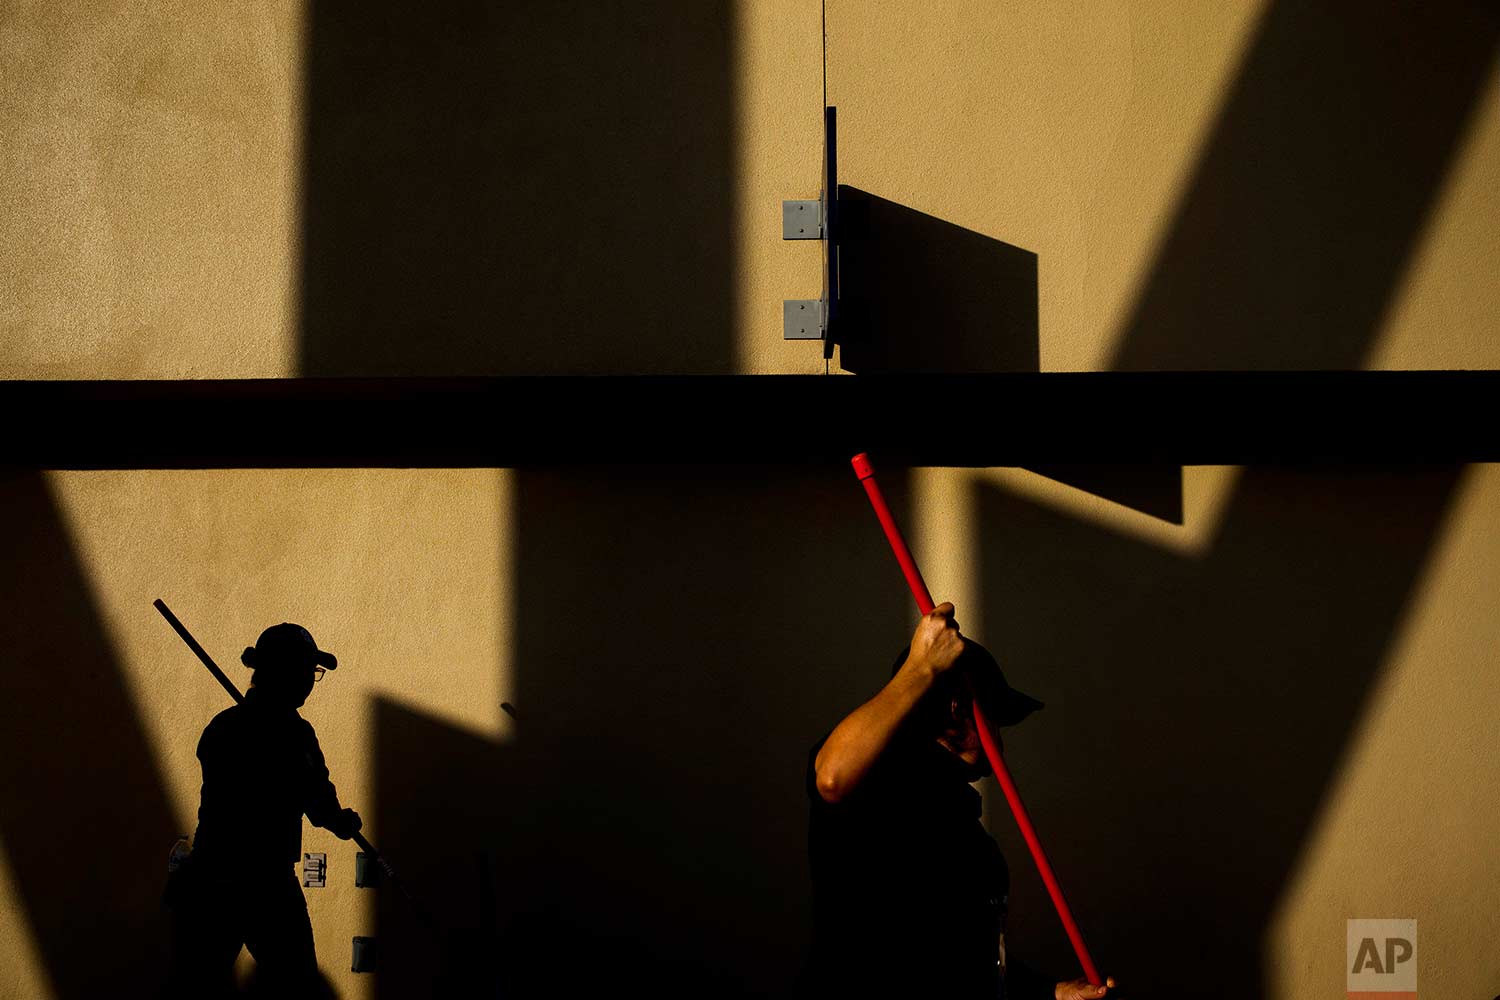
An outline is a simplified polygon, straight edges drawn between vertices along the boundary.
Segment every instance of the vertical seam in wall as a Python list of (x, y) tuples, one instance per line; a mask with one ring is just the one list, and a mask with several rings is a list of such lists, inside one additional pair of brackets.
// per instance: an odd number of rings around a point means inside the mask
[(826, 0), (822, 0), (821, 7), (822, 58), (822, 84), (823, 106), (827, 107), (827, 39)]

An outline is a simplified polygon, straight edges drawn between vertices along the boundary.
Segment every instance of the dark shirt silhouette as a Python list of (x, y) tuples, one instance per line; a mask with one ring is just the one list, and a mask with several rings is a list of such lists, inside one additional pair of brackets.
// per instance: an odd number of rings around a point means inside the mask
[(335, 667), (335, 657), (316, 648), (311, 635), (299, 626), (285, 623), (269, 628), (241, 659), (257, 672), (242, 702), (218, 714), (203, 731), (196, 750), (204, 773), (198, 823), (192, 851), (168, 881), (167, 900), (173, 909), (175, 950), (169, 997), (213, 997), (232, 993), (234, 960), (246, 946), (256, 961), (256, 983), (266, 994), (281, 997), (327, 996), (318, 968), (306, 903), (292, 866), (301, 858), (302, 816), (348, 840), (360, 826), (357, 814), (340, 806), (313, 728), (297, 713), (323, 670)]
[[(1043, 706), (1039, 700), (1010, 688), (991, 653), (968, 638), (945, 674), (933, 681), (915, 705), (907, 703), (894, 724), (888, 712), (861, 715), (863, 706), (816, 742), (808, 752), (804, 789), (809, 801), (809, 859), (813, 893), (814, 941), (800, 986), (804, 996), (929, 997), (1022, 1000), (1051, 1000), (1057, 982), (1002, 952), (1010, 884), (1008, 867), (999, 847), (981, 823), (982, 797), (971, 783), (990, 769), (981, 763), (979, 735), (972, 722), (972, 693), (977, 690), (992, 725), (1015, 725)], [(885, 740), (850, 782), (833, 762), (828, 799), (818, 785), (818, 758), (831, 736), (846, 725), (842, 752), (875, 734)], [(892, 662), (891, 675), (895, 679), (910, 661), (916, 640), (922, 640), (920, 657), (931, 657), (958, 634), (952, 606), (944, 603), (925, 616), (909, 645)]]
[(194, 838), (193, 861), (217, 868), (283, 868), (300, 860), (303, 814), (316, 826), (336, 829), (343, 813), (312, 726), (293, 708), (269, 701), (252, 686), (242, 703), (221, 711), (204, 730), (196, 751), (204, 772), (198, 823)]
[(815, 938), (808, 974), (810, 993), (831, 996), (998, 997), (1000, 987), (997, 959), (1009, 888), (1009, 872), (999, 848), (980, 823), (981, 797), (966, 778), (961, 762), (934, 740), (898, 735), (849, 798), (830, 804), (818, 792), (814, 762), (827, 734), (810, 749), (805, 785), (810, 804), (809, 853), (814, 901)]

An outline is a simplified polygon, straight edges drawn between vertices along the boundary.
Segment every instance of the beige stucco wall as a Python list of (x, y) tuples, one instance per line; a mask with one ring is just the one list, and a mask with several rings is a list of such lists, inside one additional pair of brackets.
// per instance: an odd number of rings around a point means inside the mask
[(289, 374), (297, 325), (296, 283), (301, 87), (301, 12), (298, 4), (111, 4), (8, 2), (0, 13), (0, 48), (6, 69), (0, 82), (0, 285), (5, 291), (0, 317), (4, 346), (0, 375), (9, 378), (110, 378), (261, 377)]
[[(170, 5), (34, 3), (0, 8), (0, 378), (231, 378), (298, 375), (306, 13), (300, 4)], [(48, 473), (50, 511), (24, 506), (71, 551), (94, 615), (145, 734), (177, 832), (191, 829), (197, 791), (195, 733), (223, 700), (149, 606), (163, 596), (228, 668), (261, 626), (301, 620), (348, 665), (320, 687), (308, 709), (347, 801), (369, 802), (373, 699), (391, 700), (496, 745), (514, 736), (498, 703), (507, 696), (521, 583), (513, 577), (513, 475), (502, 470), (125, 472)], [(841, 181), (1038, 255), (1038, 355), (1044, 371), (1111, 368), (1269, 4), (889, 4), (828, 0), (827, 93), (840, 110)], [(1422, 929), (1422, 990), (1434, 996), (1489, 996), (1500, 991), (1497, 843), (1495, 617), (1489, 604), (1500, 575), (1500, 476), (1483, 466), (1458, 479), (1359, 714), (1257, 949), (1273, 996), (1309, 1000), (1342, 990), (1343, 920), (1363, 916), (1417, 917)], [(708, 235), (728, 243), (731, 371), (821, 372), (815, 346), (780, 341), (780, 301), (818, 293), (818, 247), (779, 241), (779, 200), (816, 194), (823, 78), (822, 14), (813, 3), (767, 0), (734, 7), (728, 76), (733, 231)], [(1366, 343), (1349, 368), (1494, 368), (1499, 362), (1500, 77), (1494, 62)], [(1127, 541), (1143, 561), (1212, 562), (1242, 470), (1185, 469), (1183, 524), (1173, 525), (1020, 470), (919, 470), (911, 484), (911, 526), (934, 591), (954, 597), (967, 628), (1004, 650), (1004, 622), (971, 558), (987, 528), (975, 506), (986, 496), (1088, 528), (1085, 553)], [(367, 996), (370, 981), (347, 972), (349, 937), (374, 931), (368, 896), (352, 888), (353, 849), (309, 827), (305, 847), (330, 852), (330, 887), (308, 893), (324, 968), (344, 996)], [(47, 996), (52, 987), (7, 862), (0, 862), (0, 996)], [(1296, 545), (1307, 520), (1268, 514), (1254, 525), (1267, 541)], [(1147, 954), (1100, 955), (1110, 967), (1173, 966), (1172, 940)], [(646, 342), (627, 371), (681, 371), (672, 353)], [(20, 546), (9, 570), (19, 591), (52, 549)], [(1020, 741), (1015, 766), (1025, 789), (1048, 784)], [(1043, 795), (1038, 818), (1045, 835), (1073, 814)], [(1305, 505), (1338, 520), (1343, 502), (1307, 488)], [(1017, 566), (1046, 566), (1047, 538), (1016, 554)], [(1063, 610), (1089, 628), (1088, 594)], [(1030, 874), (1013, 841), (1006, 844), (1018, 883)], [(988, 795), (989, 818), (1002, 835), (1009, 820)], [(715, 500), (683, 496), (682, 515)], [(1109, 836), (1107, 818), (1085, 832)]]
[(1420, 992), (1436, 996), (1481, 995), (1496, 988), (1500, 969), (1489, 943), (1500, 930), (1500, 912), (1493, 887), (1500, 882), (1496, 853), (1487, 849), (1499, 833), (1485, 775), (1500, 763), (1492, 722), (1500, 702), (1492, 674), (1500, 633), (1492, 602), (1500, 567), (1500, 476), (1493, 465), (1473, 470), (1463, 484), (1378, 684), (1371, 691), (1367, 712), (1357, 730), (1265, 940), (1265, 966), (1278, 996), (1310, 997), (1335, 991), (1341, 979), (1338, 950), (1325, 945), (1340, 939), (1346, 917), (1416, 917), (1421, 941)]
[[(0, 146), (0, 280), (5, 285), (3, 377), (257, 377), (295, 374), (298, 331), (304, 16), (298, 4), (150, 7), (130, 5), (9, 4), (0, 21), (7, 71), (0, 85), (5, 141)], [(841, 181), (1039, 255), (1039, 362), (1046, 371), (1107, 368), (1255, 34), (1266, 4), (1003, 5), (951, 3), (893, 6), (835, 2), (828, 11), (828, 101), (841, 107)], [(817, 245), (779, 241), (779, 200), (817, 193), (822, 80), (821, 15), (814, 5), (764, 1), (734, 8), (730, 81), (733, 337), (740, 371), (821, 371), (815, 348), (780, 341), (780, 300), (818, 294)], [(1484, 368), (1495, 364), (1500, 298), (1486, 268), (1497, 252), (1493, 217), (1500, 144), (1494, 71), (1439, 185), (1375, 340), (1359, 364), (1379, 368)], [(675, 370), (672, 356), (647, 352), (653, 370)]]

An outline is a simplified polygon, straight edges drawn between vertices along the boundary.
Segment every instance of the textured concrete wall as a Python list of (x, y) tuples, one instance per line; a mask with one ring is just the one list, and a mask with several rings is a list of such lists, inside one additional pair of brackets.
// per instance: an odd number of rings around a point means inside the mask
[[(767, 993), (794, 971), (808, 931), (800, 784), (805, 747), (871, 690), (911, 624), (905, 597), (844, 470), (6, 472), (0, 751), (0, 995), (81, 997), (159, 972), (165, 935), (156, 898), (167, 848), (193, 824), (198, 777), (192, 746), (223, 697), (149, 606), (163, 596), (239, 681), (236, 653), (266, 624), (300, 620), (343, 659), (307, 705), (342, 793), (448, 920), (473, 932), (494, 907), (507, 969), (557, 961), (582, 983), (617, 968), (665, 993)], [(780, 339), (780, 300), (817, 295), (819, 247), (779, 241), (779, 201), (818, 191), (823, 14), (814, 4), (774, 0), (601, 9), (451, 4), (415, 18), (392, 3), (348, 16), (332, 4), (6, 4), (0, 14), (0, 377), (177, 378), (476, 372), (821, 372), (816, 347)], [(1102, 963), (1157, 995), (1320, 997), (1340, 990), (1346, 917), (1418, 918), (1422, 990), (1446, 997), (1500, 993), (1493, 729), (1500, 478), (1477, 469), (920, 470), (887, 476), (933, 586), (1048, 710), (1006, 738), (1017, 776)], [(839, 107), (841, 174), (860, 226), (848, 259), (853, 315), (889, 342), (864, 358), (970, 369), (1491, 368), (1499, 361), (1500, 88), (1494, 16), (1463, 4), (1377, 12), (1295, 4), (884, 4), (828, 2), (827, 100)], [(391, 894), (352, 888), (353, 848), (309, 827), (305, 847), (330, 853), (330, 887), (308, 892), (323, 968), (343, 996), (419, 996), (437, 958)], [(1002, 804), (987, 788), (987, 818), (1013, 863), (1016, 949), (1063, 973), (1072, 961)], [(375, 933), (391, 948), (381, 981), (348, 972), (349, 937)]]
[[(634, 36), (642, 57), (670, 64), (691, 48), (689, 64), (648, 87), (600, 40), (571, 74), (553, 73), (571, 24), (453, 12), (450, 29), (369, 18), (356, 30), (325, 7), (9, 4), (5, 13), (0, 235), (5, 377), (233, 377), (388, 370), (456, 371), (818, 371), (807, 345), (781, 343), (779, 300), (818, 293), (817, 246), (779, 241), (779, 199), (817, 194), (822, 75), (818, 9), (779, 1), (718, 8), (670, 34), (659, 17), (602, 19), (587, 37)], [(1500, 144), (1491, 34), (1481, 17), (1442, 13), (1418, 31), (1397, 12), (1363, 20), (1281, 4), (832, 5), (828, 13), (828, 100), (841, 108), (841, 181), (979, 238), (949, 262), (951, 280), (982, 279), (995, 241), (1036, 255), (1038, 313), (1026, 355), (1045, 370), (1176, 367), (1492, 367), (1500, 302), (1487, 268), (1497, 251), (1493, 217)], [(531, 78), (486, 71), (491, 55), (542, 41)], [(452, 64), (444, 33), (469, 35), (475, 65)], [(696, 319), (715, 322), (707, 349), (679, 330)], [(407, 32), (408, 64), (381, 52)], [(611, 337), (581, 326), (591, 316), (613, 318)], [(527, 132), (503, 134), (520, 113)], [(619, 264), (620, 244), (640, 263)]]
[(10, 378), (148, 378), (276, 376), (290, 374), (296, 336), (303, 37), (299, 4), (8, 3), (0, 14), (0, 47), (6, 68), (0, 83), (0, 285), (5, 291), (0, 320), (5, 346), (0, 375)]

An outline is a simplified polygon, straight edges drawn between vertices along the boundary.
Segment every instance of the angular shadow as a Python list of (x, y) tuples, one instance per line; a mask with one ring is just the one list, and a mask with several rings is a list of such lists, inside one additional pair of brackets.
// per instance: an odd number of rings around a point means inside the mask
[[(806, 852), (807, 805), (801, 781), (808, 748), (850, 708), (878, 690), (913, 615), (889, 554), (873, 541), (865, 499), (844, 469), (661, 468), (517, 472), (516, 573), (518, 592), (514, 688), (518, 738), (499, 747), (384, 705), (379, 713), (377, 792), (381, 836), (401, 858), (422, 859), (454, 884), (482, 853), (496, 872), (495, 961), (507, 996), (601, 995), (623, 983), (649, 983), (653, 997), (778, 995), (795, 980), (812, 927)], [(402, 969), (381, 974), (381, 996), (429, 996), (438, 955), (413, 952)], [(382, 900), (381, 935), (407, 944), (421, 940), (391, 900)], [(475, 914), (474, 891), (466, 884), (447, 887), (460, 914)], [(906, 485), (892, 473), (888, 484), (898, 505)]]
[(381, 998), (434, 997), (495, 997), (508, 979), (510, 962), (501, 952), (491, 910), (500, 894), (510, 900), (533, 852), (528, 836), (536, 800), (515, 782), (526, 770), (510, 762), (517, 749), (456, 729), (387, 699), (377, 698), (373, 706), (375, 805), (373, 816), (381, 850), (398, 861), (398, 872), (424, 908), (441, 922), (433, 928), (393, 885), (375, 889), (376, 920), (380, 954), (374, 994)]
[(354, 5), (317, 0), (309, 4), (303, 194), (301, 375), (377, 375), (725, 372), (732, 371), (733, 5), (727, 0), (572, 6), (537, 0), (504, 3), (446, 0), (417, 9), (389, 0)]
[[(1188, 996), (1186, 984), (1211, 981), (1224, 997), (1264, 997), (1263, 939), (1424, 564), (1459, 477), (1456, 467), (1245, 471), (1210, 554), (1187, 561), (988, 489), (981, 493), (982, 585), (988, 621), (1008, 662), (1050, 706), (1038, 722), (1009, 736), (1016, 768), (1046, 777), (1023, 786), (1096, 955), (1143, 996)], [(1348, 369), (1362, 365), (1495, 57), (1500, 11), (1480, 4), (1335, 7), (1278, 2), (1266, 13), (1113, 360), (1115, 369)], [(1077, 966), (1030, 868), (1012, 891), (1014, 948), (1063, 974)], [(1011, 822), (994, 824), (1007, 853), (1025, 856)], [(1171, 943), (1171, 968), (1147, 958)]]
[(1467, 0), (1420, 4), (1305, 3), (1279, 0), (1267, 11), (1211, 133), (1111, 365), (1116, 370), (1219, 369), (1345, 369), (1361, 366), (1457, 148), (1474, 116), (1500, 40), (1500, 6)]
[[(981, 579), (989, 641), (1015, 684), (1047, 701), (1047, 710), (1006, 735), (1010, 763), (1096, 958), (1137, 995), (1162, 998), (1196, 996), (1209, 981), (1216, 996), (1260, 999), (1270, 994), (1262, 976), (1262, 939), (1428, 558), (1460, 470), (1429, 466), (1407, 469), (1246, 469), (1212, 551), (1203, 559), (1186, 559), (1050, 511), (990, 487), (979, 490)], [(1012, 821), (1001, 807), (991, 827), (1013, 864), (1011, 948), (1061, 977), (1078, 967)]]
[(1037, 254), (923, 213), (853, 187), (839, 185), (839, 273), (841, 294), (840, 365), (846, 370), (861, 374), (916, 373), (983, 373), (1039, 370)]
[(53, 992), (61, 999), (153, 994), (165, 973), (167, 930), (162, 900), (168, 853), (179, 831), (150, 747), (61, 516), (39, 471), (0, 470), (0, 517), (9, 528), (0, 581), (0, 651), (0, 843)]
[[(1009, 736), (1016, 767), (1047, 778), (1023, 786), (1096, 955), (1144, 996), (1187, 996), (1189, 983), (1212, 981), (1224, 997), (1264, 997), (1263, 938), (1424, 564), (1459, 477), (1456, 467), (1245, 471), (1210, 554), (1187, 561), (987, 489), (981, 493), (982, 589), (995, 646), (1050, 706), (1040, 721)], [(1362, 365), (1494, 59), (1500, 14), (1489, 4), (1334, 7), (1278, 2), (1267, 11), (1113, 360), (1115, 369), (1348, 369)], [(1077, 966), (1030, 868), (1012, 891), (1014, 948), (1063, 974)], [(1007, 818), (994, 825), (1008, 854), (1024, 852)], [(1171, 942), (1170, 969), (1145, 957), (1159, 953)]]
[(1028, 470), (1074, 488), (1177, 525), (1183, 524), (1183, 479), (1181, 466), (1153, 464), (1074, 464), (1025, 465)]
[[(844, 184), (840, 188), (840, 365), (857, 374), (1038, 372), (1039, 368), (1038, 274), (1036, 254)], [(1074, 465), (1034, 469), (1051, 479), (1179, 524), (1182, 505), (1181, 469), (1173, 466), (1106, 466)]]

